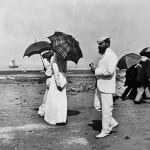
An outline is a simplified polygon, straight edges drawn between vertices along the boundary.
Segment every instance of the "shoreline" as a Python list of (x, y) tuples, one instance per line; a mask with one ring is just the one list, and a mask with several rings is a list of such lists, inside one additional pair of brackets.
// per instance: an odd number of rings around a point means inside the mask
[[(0, 70), (0, 80), (9, 79), (19, 79), (17, 78), (30, 79), (28, 78), (35, 79), (44, 78), (45, 74), (44, 76), (44, 70), (36, 69), (37, 70), (30, 69), (26, 70), (16, 69), (4, 69), (6, 70), (2, 69), (4, 70)], [(67, 77), (76, 78), (80, 77), (82, 78), (86, 78), (90, 77), (95, 78), (95, 76), (91, 71), (90, 69), (68, 69), (66, 75)], [(116, 73), (117, 77), (116, 75), (117, 81), (119, 78), (119, 80), (125, 77), (125, 71), (123, 70), (119, 70), (121, 71), (117, 71)]]
[[(39, 69), (33, 70), (35, 69), (27, 69), (29, 70), (25, 69), (27, 70), (23, 69), (1, 69), (0, 71), (0, 75), (6, 75), (21, 74), (38, 74), (36, 73), (41, 74), (45, 73), (44, 72), (44, 70)], [(67, 74), (71, 75), (72, 74), (82, 74), (80, 75), (85, 74), (94, 74), (89, 70), (91, 69), (68, 69), (67, 72)]]
[[(45, 85), (45, 81), (46, 79), (43, 70), (25, 70), (27, 71), (22, 70), (18, 70), (14, 69), (16, 70), (0, 70), (0, 83), (3, 84), (18, 84), (16, 85), (23, 84), (41, 84)], [(68, 85), (67, 90), (72, 92), (73, 93), (81, 92), (85, 91), (94, 90), (95, 88), (96, 79), (94, 74), (88, 69), (84, 70), (74, 69), (69, 69), (66, 76), (67, 77)], [(114, 95), (120, 96), (124, 90), (125, 73), (124, 71), (120, 71), (118, 72), (117, 73), (116, 79), (117, 83), (116, 88), (116, 94)]]

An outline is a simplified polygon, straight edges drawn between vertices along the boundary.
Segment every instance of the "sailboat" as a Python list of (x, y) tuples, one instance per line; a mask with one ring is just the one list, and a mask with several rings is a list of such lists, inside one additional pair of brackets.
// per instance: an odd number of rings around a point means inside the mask
[(14, 58), (12, 59), (10, 59), (9, 62), (9, 68), (18, 68), (18, 65), (16, 63)]

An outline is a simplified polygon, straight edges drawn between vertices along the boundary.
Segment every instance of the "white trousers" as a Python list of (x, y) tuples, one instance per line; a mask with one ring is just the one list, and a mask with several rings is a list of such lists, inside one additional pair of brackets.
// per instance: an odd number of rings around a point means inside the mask
[(94, 107), (97, 111), (101, 111), (101, 103), (100, 98), (101, 100), (100, 95), (100, 93), (98, 89), (96, 87), (94, 97), (94, 101), (93, 105)]
[(113, 98), (112, 94), (107, 93), (99, 92), (100, 96), (98, 97), (100, 97), (100, 101), (102, 110), (102, 128), (101, 132), (108, 133), (110, 133), (111, 129), (111, 126), (117, 123), (117, 121), (113, 118), (112, 114), (113, 108)]

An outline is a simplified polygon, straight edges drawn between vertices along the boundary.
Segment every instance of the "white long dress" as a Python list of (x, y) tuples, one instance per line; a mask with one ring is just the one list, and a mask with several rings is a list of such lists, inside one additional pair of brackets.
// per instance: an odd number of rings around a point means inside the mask
[[(66, 87), (66, 83), (65, 70), (64, 72), (66, 66), (66, 62), (62, 60), (56, 55), (55, 54), (52, 63), (52, 76), (51, 78), (49, 90), (47, 94), (47, 98), (46, 102), (45, 111), (44, 120), (48, 123), (54, 125), (57, 123), (66, 123), (67, 117), (67, 102)], [(62, 87), (62, 91), (58, 90), (57, 86), (58, 86)]]
[(43, 99), (42, 103), (39, 108), (38, 113), (38, 115), (42, 116), (40, 117), (44, 116), (45, 112), (45, 106), (47, 98), (48, 91), (50, 84), (51, 77), (52, 73), (52, 67), (51, 69), (52, 65), (51, 67), (51, 62), (50, 62), (46, 69), (45, 75), (48, 77), (50, 77), (46, 79), (46, 88)]

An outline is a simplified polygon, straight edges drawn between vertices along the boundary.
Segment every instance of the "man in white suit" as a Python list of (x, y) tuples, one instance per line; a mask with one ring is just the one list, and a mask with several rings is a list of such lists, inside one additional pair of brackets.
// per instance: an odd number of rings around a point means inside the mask
[(93, 63), (90, 64), (91, 70), (94, 72), (97, 79), (97, 88), (99, 95), (98, 95), (102, 110), (102, 129), (100, 133), (95, 137), (97, 138), (102, 138), (109, 135), (113, 128), (117, 126), (118, 126), (118, 122), (114, 119), (112, 115), (113, 105), (113, 93), (115, 93), (116, 87), (116, 67), (118, 60), (116, 55), (112, 50), (110, 47), (110, 37), (106, 36), (101, 38), (97, 41), (99, 53), (100, 55), (100, 59), (97, 67), (95, 67)]

